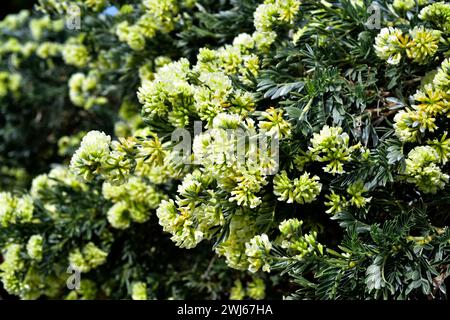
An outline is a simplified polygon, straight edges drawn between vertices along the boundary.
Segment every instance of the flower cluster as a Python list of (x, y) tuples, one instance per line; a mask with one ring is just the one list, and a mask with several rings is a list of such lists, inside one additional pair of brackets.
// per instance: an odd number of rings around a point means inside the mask
[(79, 284), (79, 288), (78, 286), (68, 294), (65, 298), (65, 300), (91, 300), (95, 299), (98, 290), (96, 284), (92, 280), (86, 279), (81, 279)]
[(419, 190), (425, 193), (436, 193), (438, 190), (443, 189), (449, 180), (449, 175), (444, 173), (437, 164), (439, 163), (439, 157), (437, 151), (430, 146), (418, 146), (409, 152), (408, 157), (406, 160), (406, 167), (404, 173), (408, 182), (416, 184)]
[(243, 300), (245, 296), (246, 293), (241, 281), (239, 279), (235, 281), (233, 286), (230, 291), (230, 300)]
[[(16, 15), (8, 15), (0, 24), (5, 32), (6, 37), (0, 46), (0, 60), (6, 61), (6, 58), (9, 54), (9, 62), (14, 68), (18, 68), (27, 60), (35, 56), (47, 61), (47, 68), (53, 68), (54, 65), (50, 58), (59, 56), (63, 47), (61, 43), (55, 41), (55, 37), (62, 32), (64, 25), (63, 19), (55, 20), (51, 20), (49, 16), (44, 16), (41, 18), (30, 18), (30, 13), (27, 11), (23, 11)], [(7, 34), (15, 33), (22, 33), (18, 31), (27, 27), (30, 31), (32, 37), (12, 37)]]
[(0, 276), (4, 289), (9, 293), (19, 296), (23, 299), (36, 299), (42, 294), (49, 296), (55, 296), (61, 286), (61, 280), (49, 276), (44, 282), (43, 275), (35, 265), (40, 260), (42, 253), (42, 246), (40, 236), (36, 235), (30, 238), (25, 251), (24, 246), (18, 243), (11, 243), (5, 246), (2, 251), (3, 261), (0, 265)]
[(402, 53), (406, 47), (408, 39), (404, 36), (401, 30), (397, 28), (390, 27), (388, 28), (383, 28), (380, 32), (375, 41), (375, 48), (377, 56), (381, 59), (386, 60), (390, 64), (397, 64), (401, 61)]
[(255, 41), (250, 35), (242, 34), (235, 38), (233, 45), (227, 45), (216, 50), (202, 48), (197, 57), (197, 64), (191, 68), (187, 58), (161, 66), (154, 75), (154, 81), (144, 81), (138, 92), (139, 101), (143, 106), (143, 115), (148, 120), (155, 120), (167, 117), (171, 125), (175, 127), (186, 127), (194, 118), (199, 118), (211, 124), (213, 119), (220, 113), (224, 112), (245, 115), (254, 109), (254, 97), (247, 92), (233, 88), (230, 76), (237, 75), (242, 81), (246, 82), (248, 72), (255, 76), (259, 72), (259, 56), (251, 52), (255, 45)]
[(20, 197), (14, 195), (8, 192), (0, 192), (0, 226), (6, 227), (11, 224), (24, 223), (28, 223), (33, 222), (33, 215), (34, 207), (32, 199), (27, 195)]
[(41, 261), (43, 256), (43, 237), (40, 235), (34, 235), (29, 238), (29, 239), (27, 243), (26, 248), (28, 256), (34, 260), (39, 261)]
[(409, 34), (404, 34), (400, 29), (392, 27), (383, 28), (375, 40), (375, 45), (374, 45), (377, 55), (379, 58), (387, 61), (387, 63), (395, 65), (400, 63), (402, 57), (405, 53), (408, 58), (417, 63), (422, 64), (429, 62), (432, 57), (434, 57), (438, 49), (438, 46), (441, 40), (441, 31), (425, 28), (422, 26), (417, 26), (410, 30), (409, 29)]
[(428, 21), (436, 25), (440, 29), (444, 31), (450, 30), (450, 4), (443, 1), (440, 2), (432, 3), (421, 10), (419, 17), (423, 20)]
[(257, 31), (262, 32), (268, 32), (272, 31), (274, 27), (278, 24), (292, 24), (295, 18), (299, 11), (301, 1), (297, 0), (265, 0), (264, 3), (258, 6), (254, 14), (254, 24)]
[(193, 111), (193, 91), (191, 86), (187, 80), (187, 75), (189, 71), (189, 62), (185, 59), (181, 59), (180, 61), (174, 62), (164, 66), (154, 75), (154, 80), (150, 82), (145, 80), (138, 92), (138, 97), (141, 104), (143, 104), (142, 112), (145, 118), (150, 119), (157, 117), (167, 116), (169, 121), (177, 127), (186, 125), (189, 118), (189, 113)]
[[(51, 20), (49, 16), (44, 16), (40, 18), (31, 19), (29, 23), (29, 27), (34, 40), (40, 40), (43, 36), (45, 32), (61, 32), (64, 28), (64, 21), (61, 19), (55, 20)], [(21, 16), (24, 17), (25, 15)]]
[(267, 234), (261, 234), (263, 235), (258, 235), (252, 238), (246, 245), (245, 253), (249, 262), (248, 271), (255, 272), (261, 269), (265, 272), (270, 272), (270, 258), (269, 254), (272, 247), (272, 245), (268, 238)]
[(99, 174), (102, 169), (102, 165), (109, 155), (110, 151), (111, 138), (102, 132), (96, 131), (90, 131), (82, 140), (80, 147), (73, 156), (70, 165), (75, 174), (81, 176), (86, 180), (92, 180), (95, 174)]
[(69, 255), (69, 262), (73, 269), (77, 270), (80, 272), (88, 272), (91, 270), (96, 268), (101, 265), (105, 263), (108, 255), (108, 253), (97, 247), (93, 242), (89, 242), (81, 249), (76, 249), (72, 251)]
[(73, 65), (80, 68), (85, 67), (88, 63), (90, 59), (89, 52), (87, 48), (82, 44), (77, 43), (73, 43), (72, 39), (69, 39), (63, 46), (62, 51), (62, 55), (65, 62), (69, 65)]
[[(404, 173), (408, 182), (416, 184), (419, 190), (425, 193), (435, 193), (439, 190), (443, 189), (448, 180), (448, 175), (443, 172), (439, 165), (446, 163), (450, 154), (448, 146), (447, 131), (439, 132), (440, 129), (447, 129), (441, 125), (443, 120), (448, 118), (450, 107), (449, 99), (450, 87), (450, 64), (449, 59), (445, 59), (442, 63), (437, 72), (428, 81), (413, 97), (416, 102), (410, 109), (400, 111), (394, 118), (395, 124), (394, 123), (395, 132), (401, 142), (407, 142), (418, 143), (425, 140), (427, 145), (419, 146), (410, 151), (406, 160), (406, 168)], [(431, 134), (436, 138), (426, 140), (426, 137)]]
[(363, 195), (367, 190), (364, 185), (363, 181), (360, 180), (352, 184), (347, 188), (347, 192), (350, 197), (349, 202), (348, 200), (348, 205), (354, 206), (358, 208), (362, 208), (366, 206), (371, 200), (371, 197), (366, 198)]
[(285, 220), (280, 223), (279, 228), (281, 233), (280, 238), (276, 240), (281, 243), (281, 247), (287, 250), (288, 255), (295, 260), (301, 260), (308, 256), (312, 256), (323, 255), (324, 246), (317, 241), (317, 232), (313, 231), (307, 234), (302, 234), (302, 229), (303, 221), (293, 218), (291, 219)]
[(37, 176), (33, 179), (31, 188), (30, 193), (33, 199), (46, 199), (46, 193), (50, 191), (56, 191), (61, 184), (62, 184), (70, 188), (71, 190), (79, 192), (84, 192), (88, 190), (88, 186), (84, 183), (76, 176), (68, 170), (68, 168), (62, 166), (58, 166), (50, 170), (49, 174), (42, 174)]
[(427, 29), (421, 26), (415, 27), (411, 30), (409, 32), (411, 38), (407, 45), (406, 52), (408, 58), (419, 64), (423, 64), (427, 62), (436, 54), (441, 37), (441, 31), (435, 30)]
[(159, 219), (159, 223), (163, 226), (163, 230), (172, 234), (171, 238), (179, 247), (191, 248), (195, 247), (198, 243), (204, 239), (208, 239), (213, 235), (216, 228), (224, 224), (224, 217), (221, 209), (218, 203), (220, 199), (216, 198), (214, 191), (210, 188), (213, 181), (208, 175), (203, 174), (199, 171), (194, 171), (193, 173), (186, 176), (181, 184), (178, 188), (177, 207), (173, 200), (163, 200), (158, 208), (156, 213)]
[(69, 95), (71, 100), (74, 105), (85, 108), (85, 109), (89, 109), (96, 105), (103, 105), (107, 103), (107, 98), (103, 97), (98, 94), (99, 88), (100, 76), (98, 72), (92, 71), (86, 75), (82, 73), (76, 73), (72, 75), (68, 83), (69, 87)]
[(354, 207), (359, 209), (368, 207), (367, 206), (370, 202), (372, 198), (364, 195), (367, 191), (362, 180), (356, 182), (351, 184), (347, 189), (347, 194), (345, 195), (338, 194), (333, 191), (329, 194), (325, 196), (329, 201), (325, 202), (325, 204), (328, 208), (327, 213), (332, 215), (337, 214), (351, 207)]
[(133, 221), (139, 223), (146, 222), (149, 218), (150, 210), (156, 209), (164, 196), (155, 190), (155, 188), (148, 184), (141, 178), (133, 176), (125, 183), (119, 186), (112, 185), (108, 182), (104, 182), (102, 191), (104, 198), (110, 200), (115, 204), (108, 210), (107, 217), (109, 222), (114, 228), (125, 229), (129, 227), (132, 220)]
[(148, 299), (147, 288), (147, 284), (144, 282), (135, 282), (137, 283), (133, 283), (131, 291), (133, 291), (132, 292), (131, 296), (133, 300), (146, 300)]
[[(444, 94), (445, 92), (446, 98), (450, 93), (450, 58), (446, 58), (442, 63), (438, 71), (433, 80), (433, 84), (435, 85), (436, 89), (443, 91)], [(443, 111), (448, 111), (449, 108), (447, 104), (446, 110)]]
[(284, 114), (283, 110), (277, 109), (272, 107), (261, 113), (261, 120), (264, 121), (259, 121), (258, 126), (260, 129), (266, 131), (266, 135), (272, 137), (277, 137), (280, 139), (285, 139), (291, 136), (291, 126), (290, 122), (283, 118), (283, 114)]
[(0, 21), (0, 29), (5, 29), (11, 31), (17, 30), (18, 29), (26, 24), (30, 16), (30, 12), (27, 10), (22, 10), (16, 14), (11, 14), (7, 15), (4, 19)]
[(172, 200), (167, 201), (163, 200), (157, 210), (157, 214), (159, 221), (163, 228), (163, 230), (172, 234), (171, 240), (181, 247), (190, 248), (195, 247), (203, 238), (203, 234), (191, 226), (192, 224), (191, 215), (182, 207), (182, 211), (178, 211)]
[(2, 280), (4, 288), (9, 292), (13, 294), (20, 295), (24, 289), (25, 284), (20, 280), (20, 275), (25, 266), (21, 253), (23, 249), (19, 244), (10, 244), (4, 249), (3, 256), (3, 263), (0, 264), (0, 276)]
[(416, 4), (416, 1), (414, 0), (394, 0), (392, 5), (396, 11), (403, 12), (405, 12), (415, 8)]
[(236, 115), (219, 114), (214, 120), (212, 129), (195, 137), (193, 142), (194, 160), (199, 164), (216, 180), (220, 189), (230, 194), (229, 200), (243, 206), (254, 208), (260, 204), (261, 200), (258, 194), (267, 183), (267, 176), (277, 168), (276, 158), (277, 146), (272, 144), (267, 137), (264, 130), (258, 132), (252, 119), (241, 120), (242, 118)]
[(324, 126), (319, 133), (315, 133), (310, 141), (312, 145), (309, 147), (308, 154), (309, 158), (313, 161), (320, 162), (325, 162), (328, 164), (323, 167), (324, 171), (333, 174), (341, 174), (345, 172), (343, 165), (351, 160), (353, 151), (357, 150), (361, 148), (360, 144), (349, 146), (349, 137), (347, 133), (343, 132), (342, 128), (338, 127), (334, 127)]
[[(125, 20), (117, 25), (116, 33), (120, 41), (127, 43), (132, 50), (141, 51), (145, 48), (146, 39), (152, 39), (158, 31), (165, 33), (168, 33), (174, 29), (175, 22), (178, 20), (179, 5), (177, 0), (144, 0), (140, 9), (142, 11), (142, 15), (132, 24)], [(121, 14), (126, 17), (129, 12), (129, 6), (125, 7), (122, 7)]]
[(288, 177), (286, 171), (282, 171), (280, 174), (276, 175), (273, 181), (274, 189), (274, 193), (278, 198), (279, 201), (285, 201), (288, 203), (293, 203), (294, 201), (300, 204), (309, 203), (313, 202), (321, 192), (322, 185), (318, 182), (320, 177), (314, 176), (310, 179), (310, 175), (307, 171), (301, 176), (292, 180)]
[(73, 172), (88, 181), (92, 180), (96, 176), (100, 176), (105, 180), (113, 184), (120, 184), (124, 183), (133, 175), (147, 179), (155, 184), (163, 184), (174, 178), (178, 179), (183, 176), (183, 170), (176, 162), (176, 151), (169, 151), (171, 142), (163, 144), (156, 134), (147, 129), (139, 129), (134, 132), (134, 136), (117, 140), (111, 142), (110, 137), (99, 131), (91, 131), (84, 137), (79, 148), (75, 153), (72, 158), (70, 167)]
[(246, 291), (249, 298), (256, 300), (261, 300), (265, 298), (266, 292), (265, 294), (266, 287), (263, 279), (255, 277), (252, 281), (247, 284), (247, 289)]
[(59, 56), (61, 52), (61, 46), (59, 43), (51, 42), (46, 41), (46, 42), (41, 43), (36, 49), (36, 55), (42, 59), (48, 59), (54, 57)]
[(5, 97), (8, 93), (13, 94), (17, 94), (20, 87), (21, 81), (21, 75), (16, 73), (11, 73), (3, 71), (0, 71), (0, 98)]
[(422, 91), (418, 91), (414, 97), (419, 104), (413, 106), (413, 109), (402, 110), (394, 118), (395, 123), (394, 126), (396, 134), (402, 142), (416, 142), (421, 140), (421, 139), (427, 131), (432, 132), (438, 128), (436, 124), (436, 118), (439, 114), (446, 113), (448, 109), (448, 103), (446, 98), (446, 94), (439, 90), (436, 90), (432, 84), (427, 84)]
[(439, 159), (439, 162), (444, 165), (447, 164), (448, 161), (450, 157), (450, 138), (447, 138), (448, 133), (449, 132), (445, 131), (439, 140), (438, 138), (432, 140), (428, 140), (427, 142), (429, 146), (433, 147), (433, 148), (436, 152)]
[(265, 293), (266, 287), (263, 279), (257, 277), (253, 277), (252, 281), (248, 282), (245, 289), (242, 283), (238, 278), (234, 283), (234, 284), (230, 291), (230, 300), (243, 300), (247, 296), (252, 299), (256, 300), (260, 300), (265, 298)]
[[(229, 226), (229, 233), (227, 238), (216, 247), (215, 251), (220, 256), (224, 256), (229, 267), (240, 270), (247, 270), (250, 262), (246, 254), (247, 244), (256, 234), (257, 230), (255, 224), (255, 216), (249, 212), (244, 210), (239, 210), (233, 214)], [(257, 263), (257, 260), (252, 261)], [(256, 255), (254, 259), (257, 259)]]

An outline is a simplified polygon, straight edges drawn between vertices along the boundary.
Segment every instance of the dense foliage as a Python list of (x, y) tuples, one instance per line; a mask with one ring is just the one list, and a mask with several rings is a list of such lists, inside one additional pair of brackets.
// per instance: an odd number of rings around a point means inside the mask
[[(370, 1), (362, 0), (228, 0), (159, 0), (127, 1), (89, 0), (67, 1), (41, 0), (35, 12), (8, 16), (0, 25), (0, 87), (2, 186), (0, 197), (0, 244), (3, 254), (0, 275), (5, 291), (25, 299), (42, 297), (75, 299), (114, 298), (151, 299), (183, 298), (398, 299), (446, 299), (446, 281), (450, 273), (449, 186), (450, 137), (448, 133), (450, 109), (450, 3), (421, 0)], [(75, 290), (68, 285), (73, 273), (80, 273), (81, 285)], [(27, 184), (27, 176), (34, 177), (28, 192), (19, 189)]]

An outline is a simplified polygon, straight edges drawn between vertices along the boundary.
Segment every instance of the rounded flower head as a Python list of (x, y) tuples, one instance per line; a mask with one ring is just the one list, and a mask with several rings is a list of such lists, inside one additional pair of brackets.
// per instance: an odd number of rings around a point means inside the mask
[(30, 196), (26, 195), (18, 197), (8, 192), (0, 192), (0, 226), (6, 227), (11, 224), (32, 222), (33, 216), (34, 207), (33, 200)]
[(437, 88), (443, 91), (447, 94), (450, 94), (450, 58), (446, 58), (442, 63), (434, 79), (433, 78), (433, 83), (436, 87)]
[(415, 109), (420, 112), (424, 112), (432, 116), (436, 116), (440, 114), (447, 113), (450, 108), (449, 96), (441, 90), (437, 89), (431, 84), (427, 84), (413, 96), (416, 102)]
[[(450, 4), (445, 1), (439, 1), (441, 2), (436, 2), (429, 5), (423, 8), (420, 12), (419, 18), (425, 21), (428, 21), (434, 24), (441, 30), (446, 31), (450, 30)], [(424, 0), (420, 1), (424, 3)]]
[(415, 27), (411, 30), (409, 32), (411, 36), (411, 41), (407, 45), (406, 53), (408, 57), (419, 64), (423, 64), (428, 62), (430, 58), (434, 56), (438, 49), (438, 45), (441, 37), (441, 31), (427, 29), (421, 26), (419, 27)]
[(399, 63), (400, 61), (408, 39), (404, 37), (401, 30), (396, 28), (388, 27), (390, 28), (383, 28), (378, 35), (375, 40), (375, 46), (376, 53), (379, 58), (387, 61), (387, 63), (395, 65)]
[(394, 8), (398, 11), (407, 11), (413, 9), (416, 5), (416, 1), (414, 0), (394, 0), (393, 5)]
[(132, 293), (131, 295), (133, 300), (146, 300), (148, 299), (147, 290), (147, 284), (143, 282), (137, 282), (132, 284)]
[(203, 232), (196, 229), (193, 225), (192, 211), (187, 207), (183, 207), (177, 208), (172, 200), (167, 201), (163, 200), (157, 210), (156, 213), (159, 219), (159, 223), (163, 228), (164, 231), (172, 234), (171, 240), (175, 242), (178, 247), (190, 249), (194, 247), (203, 240)]
[(300, 0), (276, 0), (274, 1), (265, 1), (265, 3), (258, 6), (254, 14), (254, 26), (257, 31), (262, 32), (272, 31), (273, 26), (277, 23), (280, 22), (288, 24), (293, 24), (294, 19), (298, 12), (300, 7)]
[(20, 87), (21, 81), (22, 81), (22, 77), (20, 74), (16, 73), (12, 73), (1, 71), (0, 72), (0, 98), (4, 97), (8, 95), (8, 93), (17, 93), (17, 92)]
[(276, 175), (273, 182), (274, 186), (274, 193), (278, 198), (279, 201), (285, 201), (288, 203), (293, 203), (294, 201), (301, 204), (313, 202), (321, 192), (322, 186), (319, 182), (319, 177), (315, 176), (311, 178), (309, 177), (309, 173), (306, 172), (301, 176), (292, 180), (288, 178), (286, 171), (282, 171), (280, 174)]
[(229, 233), (227, 239), (218, 245), (215, 250), (220, 256), (224, 256), (226, 260), (226, 263), (229, 267), (240, 270), (246, 270), (250, 264), (245, 253), (248, 242), (255, 234), (254, 218), (238, 211), (232, 218), (229, 229)]
[(40, 235), (34, 235), (32, 236), (31, 236), (27, 243), (26, 247), (27, 253), (33, 260), (40, 261), (42, 260), (43, 252), (43, 237)]
[(265, 291), (266, 287), (263, 279), (259, 278), (254, 278), (252, 282), (248, 283), (247, 288), (247, 295), (252, 299), (257, 300), (261, 300), (265, 298)]
[(92, 180), (96, 174), (99, 174), (102, 166), (109, 156), (110, 148), (111, 138), (102, 132), (96, 131), (90, 131), (82, 140), (80, 147), (75, 153), (71, 160), (70, 166), (74, 173), (81, 176), (86, 180)]
[(249, 266), (249, 271), (253, 272), (253, 273), (261, 269), (266, 272), (270, 272), (269, 255), (272, 245), (268, 238), (267, 234), (261, 234), (263, 235), (258, 235), (253, 238), (245, 245), (246, 249), (245, 248), (245, 253), (248, 258)]
[(95, 12), (97, 12), (101, 10), (106, 6), (107, 2), (106, 0), (83, 0), (84, 4), (89, 8)]
[(264, 112), (261, 113), (262, 118), (266, 121), (260, 121), (258, 124), (259, 128), (265, 131), (266, 135), (279, 137), (281, 139), (285, 138), (290, 136), (291, 132), (291, 125), (288, 121), (283, 118), (283, 110), (271, 107)]
[(245, 297), (245, 291), (243, 287), (242, 283), (239, 279), (235, 281), (233, 287), (231, 288), (230, 295), (230, 300), (243, 300)]
[(90, 57), (89, 52), (85, 46), (81, 44), (70, 43), (63, 45), (62, 54), (65, 62), (70, 65), (73, 65), (80, 68), (85, 67), (89, 61)]
[(25, 264), (21, 256), (22, 246), (16, 243), (11, 243), (5, 247), (2, 253), (3, 255), (3, 261), (0, 265), (0, 274), (3, 286), (6, 291), (11, 294), (18, 295), (22, 293), (25, 288), (25, 286), (21, 278), (18, 276), (25, 266)]
[(404, 173), (408, 182), (416, 184), (419, 190), (425, 193), (435, 193), (439, 190), (443, 189), (449, 180), (449, 175), (442, 172), (440, 168), (437, 164), (440, 160), (439, 155), (433, 147), (429, 146), (418, 146), (409, 152), (408, 157), (406, 160), (406, 167)]
[(255, 45), (254, 40), (251, 35), (250, 35), (246, 33), (241, 33), (243, 34), (239, 34), (233, 41), (233, 46), (240, 47), (242, 51), (253, 49), (254, 45)]
[(45, 42), (41, 44), (36, 48), (36, 55), (41, 58), (44, 59), (57, 56), (60, 52), (60, 44), (56, 43), (49, 42)]
[(279, 14), (277, 6), (274, 4), (263, 4), (258, 6), (254, 14), (254, 24), (257, 31), (263, 32), (272, 31), (272, 26), (277, 19)]
[(394, 116), (394, 126), (395, 132), (397, 136), (401, 141), (408, 142), (416, 142), (421, 135), (420, 126), (414, 126), (415, 121), (417, 117), (416, 112), (409, 110), (406, 111), (402, 110)]
[(291, 219), (285, 220), (280, 223), (279, 228), (279, 229), (281, 233), (284, 237), (289, 238), (297, 234), (301, 231), (301, 227), (303, 223), (304, 222), (295, 218)]
[(107, 217), (108, 221), (114, 228), (121, 229), (125, 229), (129, 227), (131, 222), (129, 212), (129, 207), (127, 203), (123, 201), (122, 201), (115, 204), (108, 210)]
[(312, 145), (309, 149), (309, 153), (313, 161), (324, 162), (329, 162), (324, 168), (324, 171), (334, 174), (340, 174), (344, 173), (343, 164), (351, 159), (350, 155), (353, 148), (358, 147), (356, 146), (349, 148), (349, 137), (347, 133), (343, 133), (342, 127), (334, 127), (324, 126), (320, 132), (314, 134), (311, 140)]
[(214, 118), (213, 123), (213, 128), (218, 129), (237, 129), (242, 122), (243, 122), (242, 117), (236, 114), (220, 113)]
[(72, 267), (76, 270), (83, 272), (88, 272), (92, 269), (94, 269), (101, 265), (105, 263), (108, 253), (102, 250), (96, 246), (93, 242), (90, 242), (84, 246), (82, 250), (78, 249), (73, 250), (69, 255), (69, 262)]
[(72, 291), (67, 295), (65, 299), (68, 300), (93, 300), (96, 298), (97, 294), (97, 289), (96, 284), (94, 281), (87, 279), (81, 279), (79, 288), (76, 289)]

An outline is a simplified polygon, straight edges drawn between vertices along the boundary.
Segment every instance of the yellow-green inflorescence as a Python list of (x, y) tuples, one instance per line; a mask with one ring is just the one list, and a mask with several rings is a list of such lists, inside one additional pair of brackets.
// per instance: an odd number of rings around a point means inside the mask
[(441, 39), (441, 31), (437, 30), (424, 28), (423, 26), (417, 26), (407, 32), (406, 34), (398, 28), (392, 27), (383, 28), (377, 37), (375, 43), (375, 49), (378, 57), (393, 65), (399, 64), (402, 58), (406, 56), (409, 59), (419, 64), (424, 64), (429, 62), (434, 57), (438, 50)]
[(132, 284), (131, 293), (132, 300), (147, 300), (148, 298), (147, 288), (147, 284), (144, 282), (136, 282)]
[(450, 108), (449, 100), (450, 78), (450, 63), (447, 58), (442, 63), (437, 72), (431, 80), (418, 90), (413, 97), (416, 103), (410, 108), (401, 111), (394, 117), (395, 125), (394, 123), (395, 132), (399, 139), (403, 142), (417, 143), (424, 142), (425, 145), (417, 147), (410, 151), (406, 160), (406, 167), (403, 173), (406, 177), (406, 181), (416, 184), (420, 191), (427, 193), (435, 193), (439, 190), (443, 189), (448, 182), (448, 175), (442, 171), (441, 167), (446, 164), (450, 155), (449, 145), (450, 141), (447, 137), (447, 131), (445, 131), (433, 139), (427, 139), (428, 136), (446, 128), (439, 127), (439, 123), (444, 119), (448, 119)]
[(157, 208), (164, 196), (160, 193), (151, 185), (141, 178), (137, 177), (131, 177), (125, 184), (118, 186), (113, 185), (107, 182), (103, 182), (103, 196), (107, 199), (111, 200), (114, 204), (108, 211), (107, 218), (110, 223), (114, 228), (125, 229), (129, 227), (131, 222), (143, 223), (147, 221), (150, 217), (151, 210)]
[(418, 146), (409, 152), (406, 162), (405, 175), (408, 182), (416, 184), (419, 190), (425, 193), (435, 193), (439, 190), (444, 188), (444, 187), (449, 181), (449, 175), (443, 172), (439, 166), (439, 155), (433, 147), (429, 146)]
[(301, 260), (310, 255), (315, 256), (324, 254), (324, 246), (317, 241), (317, 231), (312, 231), (306, 234), (303, 234), (302, 229), (303, 221), (294, 218), (285, 220), (280, 223), (279, 228), (281, 235), (277, 240), (280, 244), (287, 252), (288, 256), (295, 260)]
[(81, 249), (76, 249), (72, 251), (69, 255), (69, 263), (72, 267), (74, 269), (80, 272), (88, 272), (92, 269), (94, 269), (101, 265), (105, 263), (108, 255), (108, 253), (97, 247), (93, 242), (89, 242)]
[(0, 225), (3, 227), (7, 227), (12, 224), (25, 223), (33, 223), (33, 215), (34, 207), (33, 200), (30, 196), (26, 195), (20, 197), (13, 194), (9, 192), (0, 192)]

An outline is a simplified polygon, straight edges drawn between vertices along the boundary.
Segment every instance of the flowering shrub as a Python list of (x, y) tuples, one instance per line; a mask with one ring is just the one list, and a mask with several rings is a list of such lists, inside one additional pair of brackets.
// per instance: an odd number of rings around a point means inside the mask
[[(43, 43), (31, 50), (51, 68), (53, 59), (60, 59), (67, 104), (83, 115), (106, 112), (112, 114), (106, 127), (82, 128), (59, 139), (59, 154), (72, 159), (33, 179), (29, 193), (0, 192), (0, 243), (3, 253), (0, 276), (6, 292), (26, 299), (40, 297), (76, 299), (113, 298), (208, 298), (255, 299), (287, 297), (301, 299), (445, 299), (450, 246), (449, 215), (449, 175), (450, 139), (448, 135), (450, 102), (450, 5), (444, 2), (364, 0), (318, 1), (307, 0), (223, 1), (102, 1), (65, 1), (41, 0), (38, 8), (43, 16), (31, 23), (29, 36), (38, 39), (49, 32), (63, 31), (56, 21), (66, 20), (75, 4), (80, 12), (80, 29), (69, 32), (61, 42)], [(22, 72), (4, 73), (0, 80), (0, 99), (18, 100), (24, 89)], [(2, 31), (29, 18), (24, 14), (3, 20)], [(373, 28), (369, 6), (375, 7), (380, 26)], [(79, 286), (70, 286), (70, 272), (79, 274)], [(61, 90), (60, 81), (52, 86)]]

